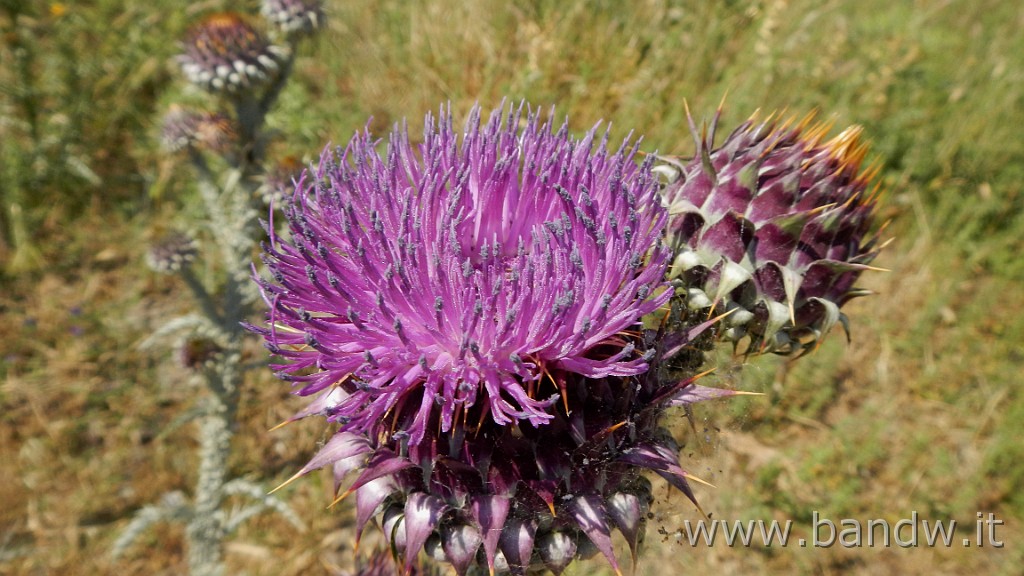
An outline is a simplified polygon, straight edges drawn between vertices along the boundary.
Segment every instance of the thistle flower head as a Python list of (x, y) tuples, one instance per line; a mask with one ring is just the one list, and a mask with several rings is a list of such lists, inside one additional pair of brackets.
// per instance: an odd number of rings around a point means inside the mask
[(668, 235), (675, 255), (670, 277), (675, 278), (691, 310), (714, 308), (731, 312), (720, 335), (735, 342), (748, 338), (747, 352), (803, 353), (809, 350), (837, 323), (847, 324), (839, 307), (852, 298), (869, 293), (852, 285), (878, 252), (877, 235), (871, 235), (876, 197), (869, 185), (875, 171), (860, 169), (866, 150), (859, 126), (850, 127), (831, 140), (824, 140), (828, 125), (812, 125), (810, 117), (794, 128), (770, 118), (763, 122), (748, 121), (727, 137), (720, 147), (713, 147), (717, 113), (711, 127), (700, 133), (690, 122), (697, 144), (697, 155), (689, 162), (674, 162), (655, 169), (671, 177), (662, 194), (670, 213)]
[(337, 387), (347, 396), (329, 415), (342, 429), (376, 437), (400, 432), (410, 445), (421, 444), (435, 429), (448, 434), (459, 422), (541, 426), (549, 422), (560, 391), (553, 374), (570, 373), (589, 378), (636, 375), (648, 367), (626, 330), (669, 298), (662, 279), (667, 255), (659, 240), (665, 215), (655, 199), (656, 183), (648, 167), (637, 167), (631, 160), (637, 146), (626, 141), (612, 153), (593, 129), (579, 141), (533, 112), (523, 119), (520, 110), (498, 111), (483, 126), (475, 109), (460, 140), (448, 112), (427, 119), (418, 155), (404, 130), (394, 130), (383, 157), (369, 133), (357, 134), (345, 148), (325, 151), (317, 168), (304, 174), (287, 209), (291, 238), (272, 237), (264, 256), (272, 280), (261, 285), (271, 311), (264, 332), (269, 348), (289, 362), (276, 366), (287, 379), (300, 384), (304, 397)]
[(219, 13), (208, 17), (190, 30), (184, 44), (184, 53), (177, 58), (188, 81), (210, 92), (233, 94), (258, 88), (277, 75), (282, 62), (287, 58), (287, 49), (272, 44), (242, 15), (234, 13)]
[(641, 471), (652, 470), (693, 499), (673, 438), (658, 424), (664, 408), (732, 394), (695, 386), (692, 381), (662, 382), (656, 364), (677, 354), (711, 322), (669, 335), (642, 327), (641, 318), (657, 311), (672, 295), (664, 279), (668, 254), (661, 237), (666, 218), (649, 160), (639, 167), (633, 161), (637, 146), (626, 141), (612, 152), (594, 129), (579, 139), (522, 108), (495, 111), (483, 125), (475, 108), (459, 138), (448, 112), (427, 119), (422, 142), (415, 150), (404, 130), (394, 130), (382, 157), (369, 133), (357, 134), (345, 148), (325, 151), (318, 166), (298, 178), (295, 196), (285, 207), (290, 237), (272, 235), (263, 255), (270, 279), (259, 280), (270, 311), (262, 332), (271, 351), (286, 360), (275, 367), (313, 401), (291, 419), (321, 416), (340, 424), (337, 432), (293, 479), (320, 468), (332, 469), (336, 492), (351, 472), (359, 473), (342, 496), (355, 494), (357, 533), (376, 516), (393, 553), (404, 556), (408, 574), (421, 550), (465, 575), (472, 565), (521, 575), (548, 568), (558, 574), (575, 558), (601, 552), (618, 572), (610, 533), (617, 528), (626, 538), (635, 557), (652, 491)]
[(178, 231), (173, 231), (160, 238), (151, 245), (146, 255), (146, 261), (150, 268), (158, 272), (168, 274), (174, 273), (191, 263), (198, 253), (198, 248), (194, 239), (186, 233)]
[(309, 35), (322, 27), (324, 20), (322, 4), (321, 0), (262, 0), (260, 12), (267, 21), (273, 25), (277, 30), (286, 35)]
[(161, 143), (168, 152), (178, 152), (190, 147), (200, 147), (219, 152), (227, 151), (236, 140), (237, 136), (230, 120), (226, 115), (218, 113), (199, 112), (173, 105), (164, 116), (161, 132)]

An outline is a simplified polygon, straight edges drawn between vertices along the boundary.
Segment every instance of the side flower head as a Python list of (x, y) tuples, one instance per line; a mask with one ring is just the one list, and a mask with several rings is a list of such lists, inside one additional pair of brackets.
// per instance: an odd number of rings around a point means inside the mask
[(262, 0), (260, 10), (264, 18), (282, 34), (295, 36), (310, 35), (323, 26), (324, 16), (321, 0)]
[(720, 336), (735, 343), (745, 342), (746, 353), (802, 354), (813, 349), (835, 324), (848, 325), (839, 308), (850, 299), (870, 293), (853, 285), (880, 250), (877, 233), (872, 233), (877, 192), (870, 186), (875, 170), (860, 170), (867, 149), (858, 126), (850, 127), (831, 140), (823, 140), (829, 126), (811, 123), (811, 116), (795, 127), (772, 118), (762, 122), (748, 121), (732, 132), (718, 148), (713, 145), (718, 112), (709, 127), (700, 132), (690, 120), (698, 150), (693, 159), (685, 162), (671, 161), (654, 169), (670, 177), (662, 195), (670, 213), (668, 238), (675, 254), (670, 274), (690, 310), (731, 312), (721, 325)]
[(270, 312), (264, 334), (270, 350), (287, 361), (275, 367), (307, 397), (336, 387), (346, 398), (329, 410), (329, 419), (341, 424), (341, 430), (381, 437), (398, 434), (414, 447), (464, 423), (542, 426), (551, 421), (555, 403), (564, 390), (552, 374), (570, 373), (589, 378), (634, 376), (647, 370), (647, 362), (625, 331), (669, 299), (663, 273), (669, 252), (659, 242), (666, 216), (656, 199), (657, 185), (649, 164), (639, 168), (631, 160), (638, 146), (625, 142), (613, 153), (593, 129), (579, 141), (533, 112), (522, 118), (522, 107), (505, 113), (498, 109), (482, 127), (475, 108), (460, 139), (446, 111), (437, 120), (428, 115), (418, 155), (404, 130), (394, 130), (382, 157), (369, 133), (357, 134), (346, 147), (323, 152), (319, 165), (299, 178), (296, 195), (286, 208), (291, 237), (272, 236), (263, 256), (272, 280), (261, 283)]
[(172, 274), (191, 264), (198, 253), (198, 247), (194, 238), (187, 233), (175, 230), (168, 233), (156, 240), (149, 248), (146, 254), (146, 261), (149, 267), (158, 273)]
[(256, 89), (266, 84), (277, 75), (288, 54), (287, 49), (273, 44), (251, 24), (245, 16), (235, 13), (218, 13), (208, 17), (190, 30), (184, 43), (184, 52), (178, 56), (178, 61), (187, 79), (194, 84), (210, 92), (235, 94)]
[(164, 116), (161, 131), (161, 141), (167, 152), (177, 152), (190, 148), (204, 148), (218, 152), (227, 151), (236, 143), (237, 137), (229, 117), (223, 114), (193, 111), (173, 104)]

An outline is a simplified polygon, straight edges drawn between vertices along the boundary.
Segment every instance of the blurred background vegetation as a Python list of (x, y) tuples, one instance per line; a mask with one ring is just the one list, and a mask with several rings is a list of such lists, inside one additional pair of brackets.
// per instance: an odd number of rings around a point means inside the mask
[[(558, 109), (579, 133), (604, 118), (618, 137), (633, 129), (645, 135), (645, 151), (692, 154), (683, 101), (698, 117), (710, 115), (727, 93), (723, 126), (734, 126), (756, 111), (818, 112), (824, 120), (864, 125), (886, 194), (882, 210), (894, 242), (876, 263), (892, 271), (865, 275), (861, 283), (880, 294), (851, 304), (853, 343), (835, 334), (817, 353), (792, 365), (778, 359), (718, 360), (717, 383), (768, 394), (698, 409), (698, 431), (683, 450), (691, 470), (719, 487), (697, 491), (704, 508), (720, 519), (792, 519), (797, 537), (809, 537), (810, 517), (900, 520), (916, 511), (924, 518), (958, 520), (964, 537), (973, 537), (977, 511), (997, 513), (1005, 548), (692, 548), (671, 535), (695, 511), (681, 498), (658, 498), (640, 574), (714, 569), (726, 573), (1017, 574), (1024, 561), (1024, 397), (1019, 373), (1024, 363), (1024, 137), (1024, 6), (1010, 0), (730, 0), (725, 2), (498, 0), (455, 2), (336, 0), (327, 2), (328, 28), (303, 53), (271, 124), (278, 132), (270, 155), (283, 163), (314, 160), (325, 142), (343, 143), (370, 118), (378, 135), (406, 116), (415, 135), (425, 113), (448, 101), (461, 116), (477, 101), (487, 110), (506, 98)], [(161, 527), (116, 564), (106, 558), (110, 545), (135, 511), (169, 491), (194, 485), (193, 434), (170, 425), (197, 392), (171, 353), (155, 358), (137, 345), (162, 318), (191, 306), (181, 285), (149, 272), (142, 263), (148, 239), (199, 210), (185, 162), (159, 150), (158, 124), (169, 103), (199, 99), (180, 79), (173, 58), (188, 24), (207, 12), (230, 8), (255, 12), (255, 2), (83, 0), (59, 2), (0, 0), (0, 323), (5, 327), (0, 352), (0, 574), (178, 574), (184, 569), (181, 527)], [(305, 533), (270, 515), (250, 523), (227, 547), (232, 572), (255, 574), (329, 573), (350, 563), (350, 514), (343, 506), (325, 513), (331, 481), (316, 474), (284, 491), (310, 528)], [(304, 464), (322, 431), (313, 425), (266, 431), (299, 408), (283, 385), (257, 369), (243, 395), (232, 472), (273, 486)], [(251, 361), (265, 363), (261, 347), (253, 343)]]

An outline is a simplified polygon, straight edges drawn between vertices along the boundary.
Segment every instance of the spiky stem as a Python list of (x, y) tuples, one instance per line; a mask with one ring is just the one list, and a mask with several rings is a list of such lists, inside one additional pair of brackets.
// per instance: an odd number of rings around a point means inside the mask
[(207, 378), (207, 384), (212, 394), (206, 399), (208, 411), (200, 423), (200, 466), (193, 507), (193, 516), (187, 527), (189, 545), (188, 560), (190, 572), (193, 576), (217, 576), (224, 573), (222, 544), (226, 531), (223, 514), (221, 510), (227, 473), (226, 463), (229, 456), (233, 425), (237, 409), (241, 377), (239, 366), (240, 354), (238, 349), (227, 351), (217, 370)]
[(224, 573), (223, 558), (223, 541), (228, 531), (222, 507), (227, 479), (227, 465), (242, 381), (241, 354), (240, 344), (242, 332), (239, 324), (249, 316), (252, 295), (247, 293), (244, 264), (249, 256), (251, 242), (249, 230), (254, 219), (246, 200), (237, 198), (247, 190), (236, 185), (237, 178), (229, 178), (229, 184), (222, 189), (217, 186), (203, 156), (194, 153), (192, 159), (200, 178), (200, 190), (225, 270), (221, 314), (196, 278), (186, 277), (200, 301), (204, 313), (210, 321), (218, 326), (221, 338), (228, 346), (215, 368), (207, 373), (205, 382), (210, 394), (205, 400), (207, 406), (200, 424), (200, 463), (192, 516), (187, 528), (189, 547), (188, 559), (190, 572), (193, 576), (217, 576)]

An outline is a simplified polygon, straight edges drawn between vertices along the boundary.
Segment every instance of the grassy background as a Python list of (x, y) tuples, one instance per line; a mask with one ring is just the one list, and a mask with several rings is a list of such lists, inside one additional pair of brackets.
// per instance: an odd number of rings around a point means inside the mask
[[(271, 124), (279, 131), (272, 155), (312, 160), (326, 141), (343, 142), (370, 117), (378, 133), (405, 116), (416, 134), (423, 113), (446, 101), (461, 115), (476, 101), (489, 109), (505, 98), (558, 108), (579, 132), (606, 118), (619, 136), (634, 128), (645, 135), (645, 150), (684, 154), (692, 151), (682, 100), (699, 116), (710, 114), (727, 92), (726, 128), (760, 110), (818, 111), (839, 126), (863, 124), (887, 192), (883, 209), (895, 241), (877, 262), (892, 271), (862, 279), (880, 295), (850, 304), (854, 344), (833, 336), (815, 355), (791, 365), (766, 357), (741, 367), (729, 358), (718, 359), (721, 384), (767, 392), (764, 396), (699, 408), (699, 433), (684, 448), (684, 464), (719, 487), (698, 490), (705, 509), (722, 519), (792, 519), (807, 537), (812, 510), (830, 518), (957, 519), (970, 537), (978, 510), (1006, 520), (998, 533), (1007, 547), (931, 549), (690, 548), (670, 535), (694, 511), (681, 497), (659, 498), (641, 573), (715, 569), (727, 573), (1016, 573), (1024, 559), (1024, 399), (1017, 374), (1024, 363), (1024, 262), (1018, 257), (1024, 226), (1024, 34), (1024, 8), (1011, 1), (778, 0), (725, 2), (490, 0), (475, 2), (328, 1), (329, 26), (304, 52)], [(168, 222), (185, 222), (196, 209), (186, 164), (159, 152), (155, 137), (160, 115), (171, 101), (201, 101), (181, 84), (172, 58), (185, 27), (202, 13), (245, 3), (99, 0), (57, 3), (2, 0), (0, 62), (1, 319), (5, 329), (0, 354), (0, 574), (177, 574), (184, 568), (181, 527), (160, 526), (114, 565), (105, 555), (133, 512), (171, 490), (190, 490), (196, 465), (192, 429), (169, 426), (198, 392), (169, 352), (154, 356), (137, 345), (161, 319), (189, 308), (183, 287), (141, 265), (146, 241)], [(323, 511), (329, 482), (317, 474), (284, 492), (310, 528), (304, 533), (269, 515), (250, 523), (228, 545), (231, 571), (255, 574), (327, 573), (350, 562), (349, 510)], [(269, 434), (265, 431), (297, 409), (284, 386), (257, 370), (244, 395), (231, 473), (274, 485), (287, 477), (307, 459), (322, 431), (302, 424)]]

